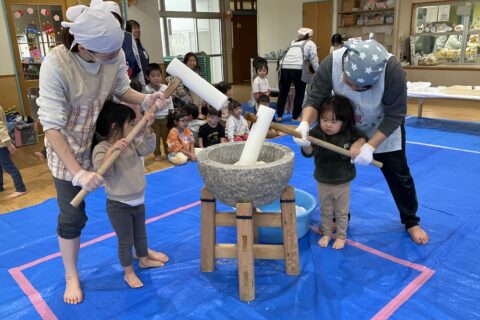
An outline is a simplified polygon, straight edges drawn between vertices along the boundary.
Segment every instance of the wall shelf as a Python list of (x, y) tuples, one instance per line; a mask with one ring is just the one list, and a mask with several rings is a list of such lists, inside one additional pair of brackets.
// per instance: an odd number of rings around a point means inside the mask
[(357, 14), (371, 13), (382, 12), (394, 12), (395, 10), (395, 8), (388, 8), (384, 9), (377, 9), (367, 10), (349, 11), (348, 12), (342, 11), (338, 12), (338, 14), (342, 14), (346, 15)]
[(393, 23), (381, 23), (383, 24), (378, 24), (362, 25), (345, 26), (337, 26), (337, 28), (357, 28), (370, 27), (383, 26), (387, 25), (393, 26)]

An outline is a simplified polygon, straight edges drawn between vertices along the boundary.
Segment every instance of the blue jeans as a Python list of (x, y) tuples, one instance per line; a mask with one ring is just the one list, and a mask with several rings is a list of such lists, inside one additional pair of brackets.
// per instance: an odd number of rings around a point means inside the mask
[(15, 188), (17, 192), (25, 192), (26, 190), (22, 177), (19, 171), (15, 166), (10, 157), (10, 154), (7, 147), (2, 147), (0, 150), (0, 191), (4, 191), (3, 184), (3, 170), (10, 174), (13, 180)]

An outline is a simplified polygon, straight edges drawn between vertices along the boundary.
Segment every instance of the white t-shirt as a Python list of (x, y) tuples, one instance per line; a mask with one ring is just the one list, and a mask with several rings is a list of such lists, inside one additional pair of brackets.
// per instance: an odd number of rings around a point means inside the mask
[(269, 83), (267, 78), (262, 78), (258, 76), (254, 79), (254, 80), (252, 84), (252, 91), (253, 93), (262, 92), (268, 92), (270, 89)]

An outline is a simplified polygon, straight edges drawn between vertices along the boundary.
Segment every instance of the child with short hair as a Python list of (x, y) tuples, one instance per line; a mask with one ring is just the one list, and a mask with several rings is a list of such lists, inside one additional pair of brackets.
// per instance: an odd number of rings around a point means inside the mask
[(258, 111), (259, 104), (258, 99), (260, 95), (264, 95), (269, 96), (270, 94), (270, 88), (269, 83), (267, 78), (268, 70), (268, 62), (264, 59), (259, 59), (255, 61), (254, 66), (255, 74), (258, 76), (253, 80), (252, 87), (252, 94), (255, 101), (255, 111)]
[[(228, 101), (232, 101), (231, 100), (231, 96), (232, 94), (231, 89), (231, 85), (227, 82), (223, 81), (216, 84), (215, 83), (215, 88), (217, 89), (228, 97)], [(226, 122), (230, 114), (229, 113), (228, 106), (228, 102), (227, 102), (225, 106), (221, 109), (222, 113), (220, 121), (220, 124), (225, 127), (226, 126)]]
[(15, 191), (5, 198), (10, 199), (16, 198), (22, 196), (26, 194), (26, 188), (22, 177), (20, 171), (16, 167), (12, 160), (11, 161), (10, 153), (16, 153), (16, 148), (12, 143), (9, 134), (8, 135), (7, 123), (4, 112), (2, 107), (0, 105), (0, 192), (4, 192), (3, 177), (3, 169), (12, 177), (14, 183)]
[(307, 140), (300, 150), (305, 157), (314, 157), (315, 168), (314, 177), (317, 181), (317, 185), (320, 203), (322, 237), (317, 243), (322, 247), (327, 247), (332, 235), (333, 216), (336, 222), (336, 239), (332, 247), (336, 249), (342, 249), (345, 244), (349, 217), (350, 193), (350, 184), (357, 174), (352, 160), (360, 153), (360, 148), (368, 139), (364, 133), (355, 127), (354, 109), (349, 99), (343, 96), (335, 95), (326, 99), (319, 111), (318, 125), (309, 132), (311, 136), (346, 149), (350, 149), (350, 158), (312, 144)]
[(167, 138), (168, 152), (168, 160), (175, 165), (184, 165), (188, 160), (195, 161), (196, 157), (194, 143), (194, 137), (192, 133), (188, 128), (188, 114), (181, 108), (175, 109), (169, 113), (168, 122), (169, 129), (171, 128)]
[(249, 130), (247, 122), (242, 115), (242, 107), (240, 103), (236, 100), (232, 100), (228, 105), (230, 114), (226, 124), (226, 140), (230, 142), (246, 141), (248, 138)]
[[(154, 161), (161, 161), (162, 159), (166, 159), (165, 150), (161, 150), (161, 143), (163, 142), (164, 149), (165, 149), (168, 132), (167, 119), (169, 111), (174, 109), (172, 98), (168, 98), (167, 103), (167, 107), (161, 110), (158, 110), (155, 115), (155, 121), (152, 127), (156, 135), (157, 139), (156, 147), (154, 151)], [(156, 63), (150, 63), (146, 69), (146, 76), (148, 83), (145, 88), (145, 93), (153, 93), (159, 91), (163, 92), (167, 89), (166, 85), (161, 83), (162, 79), (162, 71), (160, 65)]]
[(221, 115), (221, 111), (218, 111), (209, 105), (207, 117), (207, 122), (200, 127), (199, 132), (199, 148), (206, 148), (213, 145), (225, 142), (225, 130), (223, 126), (219, 122)]
[(197, 147), (199, 146), (198, 140), (199, 134), (199, 130), (200, 126), (201, 126), (206, 123), (206, 122), (205, 118), (201, 119), (200, 116), (198, 106), (192, 103), (189, 103), (182, 107), (183, 110), (187, 113), (188, 119), (188, 128), (192, 133), (194, 137), (195, 143), (194, 141), (194, 146)]
[(162, 253), (163, 259), (154, 259), (150, 254), (148, 249), (145, 222), (145, 209), (144, 200), (146, 183), (143, 164), (140, 157), (151, 153), (155, 147), (155, 134), (150, 127), (154, 121), (154, 116), (151, 112), (144, 115), (147, 120), (147, 128), (129, 144), (125, 139), (134, 127), (135, 113), (129, 106), (108, 101), (103, 107), (99, 115), (96, 126), (96, 137), (92, 145), (93, 151), (92, 160), (96, 170), (110, 158), (113, 152), (118, 149), (121, 153), (112, 166), (104, 175), (106, 186), (105, 190), (107, 194), (107, 214), (118, 238), (118, 253), (120, 262), (124, 270), (124, 279), (131, 288), (138, 288), (143, 286), (142, 281), (137, 277), (132, 264), (132, 248), (134, 246), (140, 268), (161, 267), (169, 260), (167, 256)]

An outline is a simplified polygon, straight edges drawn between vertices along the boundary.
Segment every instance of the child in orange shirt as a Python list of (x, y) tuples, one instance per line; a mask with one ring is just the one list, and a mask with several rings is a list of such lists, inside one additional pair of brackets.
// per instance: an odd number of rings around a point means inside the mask
[(185, 164), (188, 160), (195, 161), (196, 159), (194, 143), (195, 142), (193, 134), (188, 128), (188, 114), (182, 109), (176, 109), (169, 113), (168, 120), (168, 127), (171, 128), (167, 137), (168, 153), (167, 159), (175, 165), (180, 165)]

